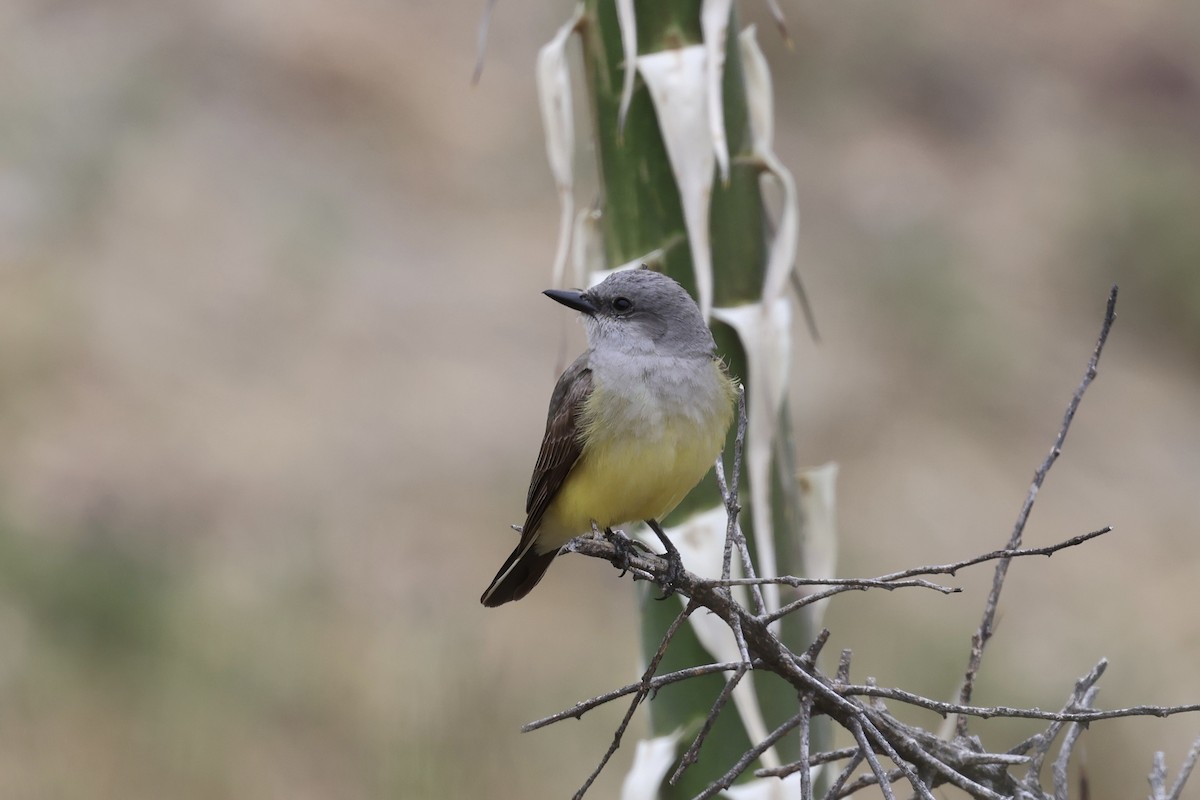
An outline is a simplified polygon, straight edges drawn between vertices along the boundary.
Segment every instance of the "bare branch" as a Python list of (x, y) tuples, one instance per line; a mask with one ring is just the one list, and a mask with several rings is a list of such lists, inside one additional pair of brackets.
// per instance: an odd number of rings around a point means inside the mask
[[(1024, 785), (1032, 791), (1040, 788), (1040, 775), (1044, 761), (1048, 755), (1052, 743), (1067, 720), (1055, 718), (1045, 731), (1029, 740), (1029, 747), (1024, 747), (1025, 743), (1009, 752), (1021, 752), (1032, 751)], [(1103, 674), (1107, 667), (1107, 660), (1101, 659), (1090, 671), (1076, 681), (1073, 691), (1063, 707), (1062, 713), (1069, 713), (1079, 709), (1085, 697)]]
[[(1061, 745), (1059, 755), (1055, 760), (1052, 767), (1055, 796), (1055, 800), (1068, 800), (1068, 771), (1069, 761), (1077, 741), (1085, 726), (1078, 722), (1074, 722), (1068, 726)], [(1090, 708), (1098, 691), (1098, 687), (1090, 687), (1080, 702), (1080, 708)]]
[[(808, 766), (812, 767), (852, 757), (859, 753), (858, 747), (850, 747), (808, 755)], [(755, 777), (786, 777), (801, 769), (802, 760), (772, 768), (761, 768), (755, 771)]]
[(669, 626), (644, 673), (639, 687), (636, 692), (624, 717), (616, 730), (611, 744), (597, 766), (574, 795), (572, 800), (580, 800), (595, 780), (619, 747), (625, 731), (641, 701), (647, 697), (651, 690), (651, 681), (671, 641), (688, 616), (698, 607), (696, 601), (692, 599)]
[[(644, 684), (641, 680), (617, 689), (580, 702), (568, 709), (528, 723), (520, 728), (523, 733), (531, 732), (566, 719), (579, 719), (588, 711), (624, 696), (637, 692)], [(739, 662), (723, 662), (687, 668), (652, 678), (648, 683), (650, 691), (654, 692), (663, 686), (691, 678), (719, 672), (734, 670), (743, 665)]]
[[(748, 424), (744, 385), (738, 384), (738, 422), (734, 445), (734, 458), (731, 482), (727, 484), (722, 458), (718, 457), (715, 466), (715, 472), (728, 519), (722, 579), (729, 580), (732, 548), (736, 546), (746, 574), (751, 581), (756, 580), (754, 564), (746, 539), (738, 521), (741, 509), (738, 492), (740, 485), (745, 440)], [(752, 600), (758, 615), (765, 613), (766, 606), (760, 587), (750, 582)]]
[(688, 767), (696, 762), (700, 748), (713, 726), (717, 717), (728, 701), (737, 685), (746, 674), (749, 668), (749, 663), (742, 663), (726, 682), (693, 742), (680, 761), (676, 769), (667, 781), (674, 786)]
[[(739, 401), (739, 425), (729, 483), (721, 460), (717, 464), (717, 477), (728, 519), (721, 580), (707, 580), (685, 571), (672, 585), (689, 603), (668, 629), (641, 680), (525, 726), (528, 731), (583, 714), (600, 705), (632, 694), (631, 702), (606, 754), (575, 796), (581, 798), (615, 752), (639, 704), (660, 686), (715, 672), (731, 672), (697, 734), (669, 779), (673, 783), (699, 759), (700, 750), (739, 683), (754, 670), (770, 671), (796, 689), (800, 711), (746, 751), (729, 770), (698, 796), (709, 799), (731, 785), (746, 769), (792, 730), (799, 729), (800, 758), (786, 765), (754, 772), (758, 777), (786, 777), (800, 770), (803, 795), (811, 796), (811, 767), (848, 759), (825, 796), (833, 800), (875, 784), (886, 799), (897, 796), (891, 784), (904, 778), (912, 787), (911, 796), (931, 800), (935, 788), (949, 783), (977, 800), (999, 800), (1016, 797), (1031, 800), (1065, 800), (1068, 790), (1068, 767), (1084, 727), (1099, 720), (1145, 715), (1164, 716), (1200, 710), (1200, 703), (1176, 706), (1143, 705), (1111, 710), (1095, 709), (1096, 686), (1108, 663), (1102, 660), (1077, 682), (1061, 711), (970, 705), (969, 699), (985, 646), (992, 632), (997, 605), (1008, 564), (1015, 558), (1053, 554), (1105, 535), (1111, 528), (1091, 531), (1045, 547), (1023, 548), (1020, 541), (1032, 504), (1065, 440), (1071, 421), (1095, 370), (1113, 319), (1114, 289), (1097, 344), (1083, 381), (1075, 392), (1049, 456), (1038, 470), (1007, 548), (947, 564), (918, 567), (869, 579), (758, 578), (739, 521), (738, 491), (746, 423), (744, 394)], [(951, 593), (959, 590), (921, 577), (948, 574), (983, 562), (998, 562), (980, 627), (973, 638), (968, 670), (959, 703), (936, 701), (898, 688), (849, 684), (851, 651), (845, 648), (832, 677), (817, 669), (817, 657), (830, 636), (823, 629), (804, 653), (797, 653), (784, 644), (770, 626), (775, 620), (811, 602), (846, 591), (916, 587)], [(730, 627), (738, 643), (740, 660), (655, 675), (669, 643), (691, 613), (703, 607)], [(1032, 718), (1048, 723), (1044, 730), (1003, 753), (986, 752), (978, 738), (965, 735), (968, 718)], [(888, 699), (954, 718), (959, 734), (950, 739), (898, 721), (883, 704)], [(856, 747), (810, 754), (813, 718), (824, 715), (853, 736)], [(1160, 755), (1150, 776), (1155, 800), (1177, 800), (1200, 754), (1198, 739), (1168, 793), (1165, 762)], [(634, 552), (621, 562), (636, 580), (652, 580), (663, 586), (669, 578), (665, 560), (655, 554)], [(825, 587), (769, 615), (765, 613), (760, 586)], [(616, 544), (600, 536), (576, 538), (564, 549), (612, 561), (617, 554)], [(1042, 789), (1040, 773), (1052, 746), (1066, 728), (1053, 765), (1053, 795)], [(736, 585), (750, 588), (752, 611), (732, 599)], [(745, 565), (746, 578), (730, 579), (734, 548)], [(864, 761), (870, 766), (870, 773), (853, 777)], [(1009, 772), (1017, 766), (1025, 769), (1020, 781)], [(884, 757), (896, 768), (884, 769)]]
[(886, 800), (895, 800), (895, 796), (891, 788), (889, 779), (875, 755), (872, 747), (867, 738), (860, 720), (852, 720), (850, 729), (871, 769)]
[[(833, 800), (853, 793), (860, 786), (843, 793), (843, 788), (846, 782), (861, 763), (864, 758), (862, 750), (856, 747), (851, 759), (831, 785), (825, 796), (825, 800)], [(898, 779), (902, 775), (898, 772), (892, 780)], [(871, 776), (873, 782), (875, 776)]]
[(1180, 800), (1184, 786), (1197, 762), (1200, 757), (1200, 738), (1196, 738), (1188, 754), (1185, 758), (1184, 762), (1168, 796), (1166, 800)]
[(695, 800), (707, 800), (723, 790), (729, 788), (737, 777), (742, 774), (749, 765), (790, 731), (800, 724), (804, 716), (803, 712), (799, 712), (780, 725), (761, 742), (751, 748), (721, 777), (707, 787), (703, 792), (696, 796)]
[(1077, 535), (1052, 545), (1033, 548), (1010, 548), (998, 550), (944, 565), (918, 567), (881, 576), (875, 580), (892, 581), (909, 578), (919, 575), (932, 575), (943, 574), (956, 575), (959, 570), (977, 564), (995, 560), (1009, 560), (1014, 558), (1039, 555), (1050, 556), (1061, 550), (1079, 545), (1113, 531), (1109, 525), (1100, 529)]
[[(866, 787), (880, 784), (878, 778), (875, 774), (865, 774), (843, 788), (839, 787), (837, 792), (831, 791), (825, 795), (828, 800), (835, 798), (849, 797)], [(885, 774), (888, 784), (896, 782), (904, 777), (903, 771), (899, 769), (893, 769)]]
[(801, 697), (801, 707), (800, 712), (801, 716), (799, 753), (800, 757), (798, 764), (801, 774), (801, 798), (811, 798), (812, 794), (810, 756), (810, 740), (811, 716), (813, 701), (811, 695), (806, 694)]
[(1002, 706), (986, 707), (962, 705), (929, 699), (903, 690), (865, 685), (848, 685), (839, 689), (842, 694), (874, 697), (896, 700), (933, 711), (945, 716), (958, 714), (985, 719), (1000, 718), (1018, 718), (1044, 720), (1062, 723), (1076, 722), (1087, 723), (1107, 719), (1136, 716), (1153, 716), (1163, 718), (1180, 714), (1200, 712), (1200, 703), (1172, 706), (1141, 705), (1105, 711), (1071, 711), (1053, 712)]
[[(1048, 473), (1061, 453), (1071, 424), (1085, 392), (1097, 374), (1098, 363), (1115, 318), (1115, 307), (1118, 291), (1116, 284), (1110, 292), (1100, 333), (1083, 378), (1068, 404), (1060, 428), (1050, 451), (1037, 471), (1018, 516), (1006, 549), (1016, 550), (1022, 542), (1023, 532), (1034, 503)], [(1010, 560), (1004, 557), (997, 564), (992, 586), (979, 627), (972, 639), (971, 651), (959, 698), (962, 705), (970, 702), (984, 650), (993, 633), (995, 616)], [(968, 718), (964, 716), (958, 719), (957, 729), (960, 736), (966, 736)]]

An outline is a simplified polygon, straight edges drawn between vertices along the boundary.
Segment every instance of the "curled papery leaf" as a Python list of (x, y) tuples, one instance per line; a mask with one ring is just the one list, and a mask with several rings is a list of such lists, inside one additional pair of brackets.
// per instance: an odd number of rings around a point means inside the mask
[(748, 110), (754, 149), (771, 149), (773, 134), (773, 87), (768, 64), (757, 42), (755, 25), (749, 25), (738, 34), (739, 49), (742, 59), (743, 80), (746, 90)]
[[(664, 531), (679, 550), (685, 568), (701, 577), (714, 579), (721, 578), (724, 562), (724, 549), (728, 523), (727, 511), (723, 505), (696, 514)], [(730, 627), (718, 616), (711, 614), (693, 614), (688, 617), (688, 622), (701, 645), (716, 662), (737, 662), (742, 658), (736, 639)], [(732, 698), (746, 732), (753, 742), (762, 741), (769, 734), (754, 687), (753, 674), (746, 674), (734, 688)], [(654, 533), (643, 526), (638, 529), (637, 538), (656, 551), (662, 547)], [(777, 755), (772, 748), (761, 757), (767, 767), (779, 764)], [(734, 599), (741, 603), (747, 603), (745, 587), (734, 587)], [(739, 560), (735, 557), (731, 564), (731, 577), (741, 577)], [(688, 599), (679, 595), (680, 602), (686, 605)]]
[(584, 7), (580, 2), (571, 18), (538, 53), (536, 72), (539, 102), (544, 129), (548, 161), (555, 180), (560, 202), (560, 219), (558, 239), (553, 268), (553, 285), (562, 286), (566, 263), (570, 248), (574, 214), (573, 189), (574, 125), (570, 72), (565, 53), (566, 45), (583, 17)]
[(722, 86), (726, 53), (726, 41), (732, 10), (732, 0), (703, 0), (701, 11), (701, 27), (704, 46), (706, 53), (706, 89), (708, 100), (707, 110), (709, 133), (722, 182), (727, 184), (729, 177), (729, 154), (725, 124)]
[[(771, 467), (773, 442), (790, 374), (791, 308), (786, 298), (781, 298), (770, 304), (754, 303), (713, 310), (714, 317), (734, 328), (745, 351), (748, 374), (747, 395), (747, 435), (745, 447), (745, 462), (748, 475), (754, 524), (757, 570), (760, 577), (779, 577), (775, 546), (771, 504)], [(779, 609), (779, 586), (764, 585), (763, 596), (769, 612)]]
[(675, 759), (682, 731), (676, 730), (675, 732), (648, 740), (642, 740), (637, 743), (633, 763), (623, 782), (620, 798), (624, 800), (657, 800), (662, 783)]
[(707, 124), (707, 95), (705, 80), (706, 53), (703, 45), (686, 46), (637, 57), (638, 69), (648, 87), (681, 199), (691, 253), (700, 309), (707, 321), (712, 309), (713, 285), (709, 223), (714, 165), (714, 154)]
[(776, 0), (765, 0), (778, 30), (788, 47), (792, 47), (792, 40), (786, 24), (786, 20), (781, 8)]
[[(802, 470), (797, 477), (799, 492), (799, 502), (804, 527), (801, 539), (803, 551), (801, 561), (808, 575), (817, 576), (831, 576), (836, 573), (837, 553), (836, 494), (837, 464), (831, 462), (820, 466)], [(809, 606), (813, 630), (820, 629), (829, 598)]]
[(769, 305), (783, 295), (794, 267), (798, 245), (799, 219), (798, 197), (794, 177), (773, 152), (773, 88), (768, 65), (757, 42), (754, 26), (749, 26), (739, 34), (739, 48), (741, 52), (752, 136), (752, 152), (767, 173), (777, 181), (783, 193), (783, 200), (776, 232), (771, 243), (763, 285), (763, 302)]
[(593, 207), (581, 211), (576, 215), (572, 240), (572, 268), (571, 284), (577, 286), (584, 285), (585, 277), (603, 268), (605, 263), (603, 236), (600, 226), (602, 215), (599, 209)]
[(616, 0), (616, 12), (622, 47), (624, 75), (618, 114), (618, 137), (623, 136), (627, 114), (631, 100), (636, 76), (637, 40), (636, 14), (633, 0)]

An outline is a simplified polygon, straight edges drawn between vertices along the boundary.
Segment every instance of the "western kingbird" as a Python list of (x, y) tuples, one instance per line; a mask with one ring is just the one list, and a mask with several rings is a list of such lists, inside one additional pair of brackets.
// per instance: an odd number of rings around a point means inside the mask
[(658, 524), (706, 474), (722, 449), (733, 414), (734, 385), (715, 352), (715, 342), (695, 302), (675, 280), (644, 268), (616, 272), (588, 291), (546, 290), (545, 295), (581, 313), (590, 347), (560, 376), (551, 398), (545, 433), (530, 483), (520, 541), (480, 599), (489, 608), (522, 598), (538, 583), (563, 545), (597, 525), (611, 534), (611, 526), (644, 519), (665, 545), (673, 569), (679, 569), (678, 553)]

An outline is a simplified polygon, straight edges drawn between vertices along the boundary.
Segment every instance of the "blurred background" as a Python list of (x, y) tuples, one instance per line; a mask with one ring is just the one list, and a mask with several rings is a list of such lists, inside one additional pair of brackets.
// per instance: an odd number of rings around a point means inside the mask
[[(565, 557), (526, 602), (485, 611), (476, 598), (511, 547), (557, 367), (583, 343), (562, 309), (545, 300), (558, 214), (535, 103), (533, 61), (571, 4), (504, 0), (495, 11), (482, 83), (470, 86), (481, 3), (362, 0), (8, 0), (0, 6), (0, 790), (4, 798), (562, 798), (575, 790), (602, 754), (623, 707), (527, 736), (520, 724), (633, 679), (637, 662), (633, 590), (603, 564)], [(743, 5), (775, 70), (780, 154), (799, 180), (802, 214), (801, 266), (823, 339), (795, 346), (793, 405), (802, 463), (840, 463), (841, 575), (869, 576), (1002, 547), (1095, 341), (1109, 285), (1120, 282), (1119, 317), (1095, 382), (1025, 532), (1036, 546), (1111, 524), (1116, 531), (1082, 548), (1013, 565), (976, 701), (1057, 708), (1099, 657), (1112, 659), (1098, 699), (1103, 706), (1200, 702), (1200, 4), (1081, 1), (995, 3), (784, 2), (796, 47), (789, 51), (757, 2)], [(993, 569), (960, 574), (964, 594), (854, 594), (833, 602), (829, 653), (854, 648), (854, 675), (944, 698), (954, 694)], [(1175, 770), (1200, 726), (1195, 717), (1096, 724), (1083, 740), (1093, 798), (1140, 796), (1156, 748)], [(632, 738), (592, 794), (613, 797), (632, 751)], [(975, 728), (1001, 748), (1035, 728), (991, 723)]]

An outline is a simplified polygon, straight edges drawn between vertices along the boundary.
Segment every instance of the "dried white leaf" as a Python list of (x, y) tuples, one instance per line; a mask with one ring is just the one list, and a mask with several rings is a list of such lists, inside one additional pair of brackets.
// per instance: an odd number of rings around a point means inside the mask
[(780, 34), (784, 39), (788, 46), (792, 47), (792, 41), (789, 33), (787, 29), (786, 20), (781, 8), (776, 0), (767, 0), (767, 4)]
[(633, 763), (623, 782), (620, 798), (624, 800), (656, 800), (663, 780), (675, 759), (682, 731), (678, 730), (673, 733), (647, 740), (642, 740), (637, 743)]
[(537, 85), (548, 159), (558, 192), (560, 203), (560, 220), (558, 240), (553, 267), (553, 285), (561, 287), (569, 252), (574, 215), (573, 185), (574, 123), (570, 73), (565, 51), (570, 36), (575, 32), (584, 12), (584, 5), (580, 3), (569, 21), (561, 27), (551, 41), (539, 50), (536, 69)]
[[(734, 328), (746, 353), (748, 376), (747, 438), (745, 448), (745, 463), (749, 480), (759, 577), (779, 577), (770, 504), (772, 445), (788, 382), (790, 368), (791, 306), (785, 297), (769, 305), (755, 303), (713, 310), (714, 316)], [(779, 586), (769, 584), (763, 586), (764, 599), (769, 612), (779, 609)]]
[(749, 25), (738, 36), (739, 48), (742, 59), (743, 78), (746, 90), (749, 116), (754, 145), (756, 149), (762, 147), (768, 150), (772, 148), (773, 127), (773, 92), (769, 66), (757, 42), (755, 25)]
[(700, 309), (706, 321), (711, 313), (713, 290), (712, 261), (709, 231), (709, 218), (715, 157), (707, 125), (706, 58), (704, 45), (694, 45), (640, 56), (637, 60), (638, 69), (646, 83), (654, 106), (682, 203), (694, 270)]
[(623, 136), (627, 114), (631, 100), (636, 76), (637, 40), (636, 15), (633, 0), (616, 0), (616, 12), (623, 53), (624, 76), (618, 114), (618, 137)]
[[(831, 462), (820, 466), (801, 470), (798, 476), (799, 501), (804, 527), (802, 562), (807, 575), (830, 576), (836, 574), (837, 554), (836, 487), (838, 468), (836, 463)], [(823, 616), (831, 599), (827, 598), (808, 607), (814, 631), (822, 626)]]
[(778, 181), (783, 193), (783, 200), (780, 216), (770, 248), (763, 288), (763, 302), (771, 304), (783, 295), (795, 266), (798, 244), (799, 222), (799, 210), (797, 190), (792, 174), (782, 163), (773, 151), (756, 153), (769, 173)]
[(706, 64), (706, 89), (708, 97), (708, 106), (707, 110), (709, 133), (722, 182), (727, 184), (729, 177), (729, 151), (724, 119), (723, 102), (723, 78), (726, 55), (726, 41), (732, 10), (732, 0), (703, 0), (701, 11), (701, 26), (703, 42), (707, 57)]
[(571, 285), (582, 286), (586, 276), (604, 267), (605, 259), (603, 236), (600, 226), (602, 214), (598, 208), (593, 207), (581, 211), (576, 215), (572, 240), (572, 266)]
[(753, 142), (752, 153), (780, 186), (783, 194), (783, 202), (775, 235), (771, 243), (763, 286), (763, 302), (769, 305), (783, 295), (794, 267), (798, 245), (799, 221), (798, 197), (794, 177), (778, 158), (773, 149), (773, 88), (768, 65), (756, 39), (754, 26), (750, 26), (739, 34), (739, 46), (742, 57)]

